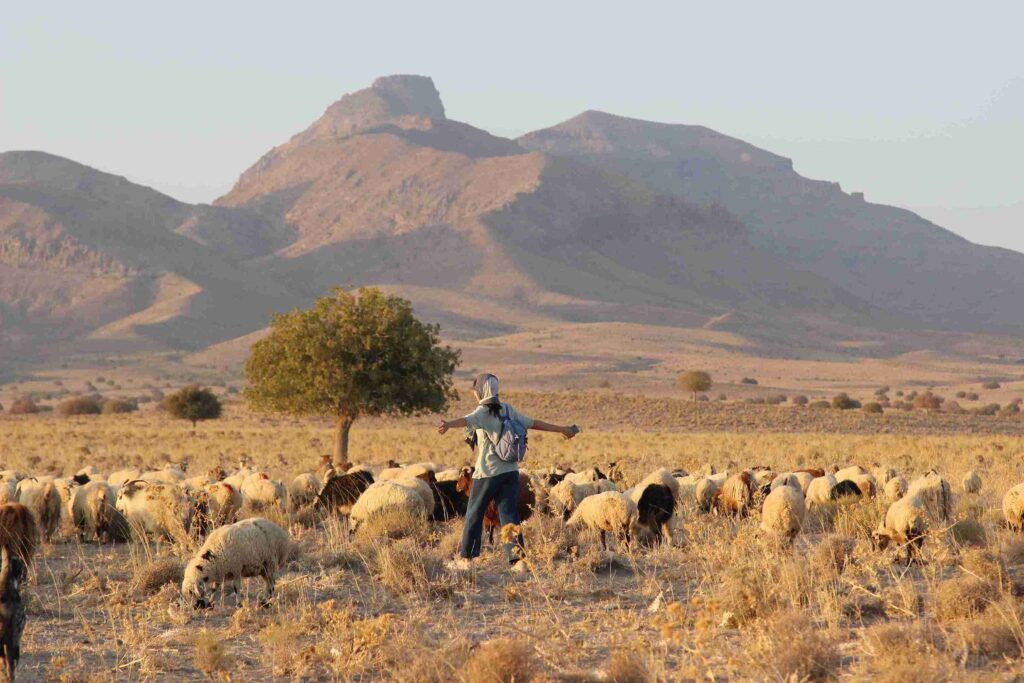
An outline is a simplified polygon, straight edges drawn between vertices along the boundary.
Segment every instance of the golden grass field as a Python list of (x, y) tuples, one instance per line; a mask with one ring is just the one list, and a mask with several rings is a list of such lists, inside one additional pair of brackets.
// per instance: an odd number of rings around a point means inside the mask
[[(656, 681), (737, 680), (1006, 680), (1024, 671), (1022, 605), (1024, 586), (1024, 538), (1002, 528), (999, 504), (1005, 490), (1024, 480), (1024, 442), (1020, 419), (893, 413), (880, 416), (784, 407), (703, 404), (603, 394), (520, 394), (509, 399), (526, 412), (553, 421), (577, 421), (585, 432), (572, 442), (541, 433), (531, 436), (530, 467), (619, 463), (634, 481), (658, 466), (692, 469), (709, 462), (720, 469), (769, 464), (779, 472), (798, 466), (885, 463), (909, 477), (936, 467), (956, 490), (956, 524), (933, 532), (924, 545), (924, 563), (906, 569), (888, 553), (874, 551), (868, 537), (885, 511), (881, 499), (834, 506), (811, 516), (791, 549), (757, 535), (758, 517), (738, 521), (699, 513), (685, 500), (675, 517), (673, 547), (600, 550), (595, 537), (583, 536), (578, 557), (565, 553), (570, 540), (559, 519), (537, 516), (524, 523), (530, 570), (525, 576), (508, 573), (501, 550), (488, 550), (468, 575), (451, 575), (442, 566), (455, 552), (462, 524), (413, 525), (401, 538), (348, 537), (343, 521), (310, 524), (309, 516), (285, 519), (299, 552), (279, 579), (277, 597), (267, 610), (255, 606), (256, 579), (241, 606), (222, 605), (196, 613), (178, 601), (178, 582), (189, 548), (151, 542), (101, 547), (65, 535), (41, 550), (26, 588), (28, 615), (19, 680), (139, 680)], [(105, 473), (120, 467), (185, 462), (198, 474), (218, 463), (231, 470), (242, 454), (282, 481), (315, 468), (332, 441), (328, 422), (254, 415), (232, 403), (221, 420), (192, 427), (150, 409), (118, 417), (0, 416), (0, 465), (37, 474), (67, 474), (91, 463)], [(357, 422), (352, 435), (352, 461), (379, 465), (388, 459), (459, 464), (471, 454), (457, 435), (438, 436), (432, 427), (435, 417)], [(969, 469), (977, 469), (985, 484), (980, 494), (963, 494), (959, 479)]]

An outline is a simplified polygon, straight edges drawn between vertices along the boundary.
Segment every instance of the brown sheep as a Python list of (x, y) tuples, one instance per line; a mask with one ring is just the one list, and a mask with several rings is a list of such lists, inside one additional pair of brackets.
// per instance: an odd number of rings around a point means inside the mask
[[(520, 472), (517, 502), (517, 510), (521, 522), (525, 521), (532, 516), (536, 502), (536, 498), (530, 478), (526, 473)], [(501, 524), (496, 502), (492, 500), (486, 509), (484, 516), (484, 529), (488, 535), (489, 543), (493, 544), (494, 540), (493, 534), (495, 528), (500, 528)], [(460, 477), (457, 491), (467, 496), (471, 493), (473, 479), (464, 474)]]
[(11, 553), (23, 559), (26, 565), (31, 564), (32, 559), (39, 544), (39, 530), (35, 519), (29, 509), (18, 503), (7, 503), (0, 506), (0, 546), (7, 548)]
[(744, 517), (749, 513), (753, 500), (755, 484), (750, 471), (744, 471), (729, 477), (715, 493), (715, 507), (720, 514)]

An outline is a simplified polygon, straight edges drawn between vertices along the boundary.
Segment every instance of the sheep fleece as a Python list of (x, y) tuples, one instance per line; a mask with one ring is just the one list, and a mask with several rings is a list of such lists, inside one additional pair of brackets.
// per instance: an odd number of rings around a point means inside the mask
[(271, 586), (278, 571), (288, 558), (291, 544), (288, 533), (277, 525), (264, 518), (249, 518), (231, 525), (220, 527), (212, 532), (194, 557), (186, 566), (182, 587), (183, 594), (196, 593), (203, 578), (208, 578), (212, 583), (222, 584), (226, 581), (235, 581), (242, 578), (269, 574)]

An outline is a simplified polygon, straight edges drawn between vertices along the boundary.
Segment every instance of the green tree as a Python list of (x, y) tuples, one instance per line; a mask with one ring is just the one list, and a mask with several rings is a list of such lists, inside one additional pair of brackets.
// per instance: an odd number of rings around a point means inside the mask
[(457, 395), (452, 384), (452, 374), (460, 359), (460, 351), (439, 344), (439, 326), (422, 323), (414, 317), (410, 301), (385, 294), (376, 288), (364, 288), (355, 293), (336, 288), (330, 296), (319, 298), (311, 308), (273, 316), (269, 335), (254, 344), (245, 366), (249, 385), (244, 394), (254, 408), (299, 415), (330, 416), (336, 423), (334, 458), (339, 462), (348, 460), (349, 433), (354, 422), (359, 416), (408, 415), (443, 411)]
[(678, 383), (683, 390), (692, 393), (694, 401), (697, 401), (697, 392), (705, 392), (710, 390), (712, 386), (712, 379), (709, 373), (702, 371), (688, 371), (681, 374), (678, 379)]
[(169, 395), (163, 401), (164, 408), (174, 417), (191, 421), (194, 430), (198, 421), (220, 418), (222, 410), (221, 403), (215, 394), (196, 385), (189, 385)]

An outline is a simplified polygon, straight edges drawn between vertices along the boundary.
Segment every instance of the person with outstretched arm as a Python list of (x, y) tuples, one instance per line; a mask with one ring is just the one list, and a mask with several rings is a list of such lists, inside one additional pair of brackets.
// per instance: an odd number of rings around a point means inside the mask
[[(499, 399), (499, 383), (497, 377), (489, 373), (481, 373), (473, 381), (473, 391), (479, 407), (464, 417), (448, 421), (442, 419), (437, 432), (444, 434), (451, 429), (466, 428), (467, 442), (477, 454), (458, 558), (448, 564), (450, 569), (468, 570), (471, 560), (480, 555), (484, 512), (491, 501), (495, 501), (502, 526), (520, 523), (517, 507), (519, 480), (518, 462), (500, 459), (496, 446), (502, 434), (503, 418), (516, 421), (527, 429), (559, 433), (566, 439), (572, 439), (580, 430), (575, 426), (560, 426), (526, 416)], [(525, 565), (520, 561), (524, 548), (521, 532), (516, 543), (503, 544), (513, 571), (524, 571)]]

